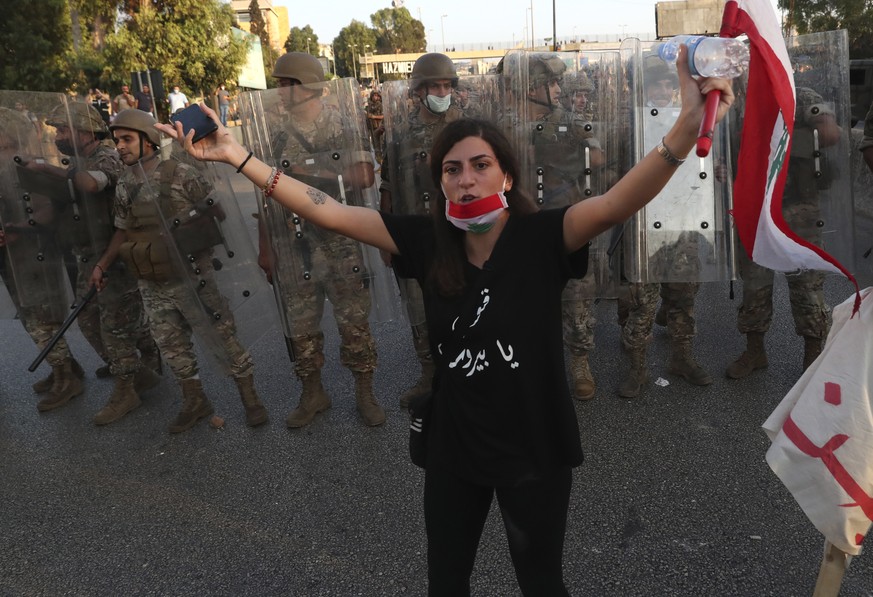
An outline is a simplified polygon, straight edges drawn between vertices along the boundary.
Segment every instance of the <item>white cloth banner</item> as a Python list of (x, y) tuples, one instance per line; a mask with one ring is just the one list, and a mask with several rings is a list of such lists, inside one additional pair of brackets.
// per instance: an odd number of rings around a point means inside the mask
[(855, 297), (851, 296), (833, 311), (833, 324), (823, 352), (798, 381), (763, 425), (772, 443), (765, 457), (769, 466), (789, 490), (806, 515), (827, 540), (848, 554), (857, 555), (861, 550), (861, 544), (873, 521), (873, 404), (873, 287), (861, 292), (864, 298), (859, 313), (851, 319)]

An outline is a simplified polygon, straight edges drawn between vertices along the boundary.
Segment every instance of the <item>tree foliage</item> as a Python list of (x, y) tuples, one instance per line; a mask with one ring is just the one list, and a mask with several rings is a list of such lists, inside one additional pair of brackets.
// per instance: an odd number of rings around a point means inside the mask
[(210, 93), (220, 84), (235, 79), (247, 51), (246, 43), (233, 37), (231, 30), (233, 23), (233, 13), (228, 5), (217, 0), (165, 0), (163, 10), (154, 9), (151, 4), (143, 4), (138, 12), (129, 16), (115, 34), (107, 37), (104, 54), (106, 66), (102, 77), (116, 86), (128, 78), (129, 72), (150, 69), (162, 70), (166, 88), (178, 84), (184, 90), (195, 94)]
[(302, 28), (296, 27), (292, 27), (288, 37), (285, 42), (284, 47), (287, 52), (300, 52), (309, 53), (315, 56), (319, 56), (319, 50), (318, 37), (313, 31), (310, 25), (307, 25)]
[(358, 57), (366, 51), (372, 51), (376, 46), (376, 32), (359, 21), (353, 19), (350, 24), (342, 29), (334, 40), (333, 44), (335, 55), (337, 73), (339, 77), (350, 77), (355, 76), (355, 71), (360, 72)]
[(848, 31), (850, 57), (853, 59), (873, 57), (873, 4), (867, 0), (779, 0), (779, 7), (786, 12), (785, 27), (788, 32), (795, 27), (798, 34), (803, 34), (844, 29)]
[(66, 67), (71, 45), (69, 12), (66, 0), (18, 0), (13, 8), (9, 7), (0, 19), (0, 89), (38, 91), (60, 91), (68, 87)]
[(376, 49), (381, 53), (412, 53), (425, 51), (426, 43), (423, 24), (418, 20), (413, 18), (406, 7), (398, 8), (384, 8), (379, 10), (370, 17), (376, 36)]
[(250, 33), (257, 35), (260, 39), (264, 68), (267, 78), (268, 86), (272, 86), (273, 79), (269, 76), (272, 71), (279, 54), (272, 47), (270, 37), (266, 22), (259, 6), (258, 0), (251, 0), (249, 5), (250, 27)]

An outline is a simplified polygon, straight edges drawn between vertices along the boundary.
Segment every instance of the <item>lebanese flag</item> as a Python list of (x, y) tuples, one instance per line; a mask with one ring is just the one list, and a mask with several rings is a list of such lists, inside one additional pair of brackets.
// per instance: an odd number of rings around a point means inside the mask
[(762, 426), (773, 443), (766, 454), (766, 461), (793, 496), (805, 514), (829, 542), (847, 554), (857, 555), (873, 521), (873, 287), (863, 290), (864, 299), (858, 315), (853, 317), (852, 297), (834, 309), (832, 327), (822, 354), (806, 371)]
[[(726, 3), (720, 36), (732, 38), (745, 33), (750, 41), (750, 63), (742, 140), (733, 192), (734, 200), (733, 215), (740, 239), (752, 261), (769, 269), (786, 272), (811, 269), (842, 273), (858, 287), (854, 277), (834, 258), (822, 249), (795, 234), (785, 222), (782, 212), (782, 197), (788, 170), (788, 160), (795, 119), (795, 89), (791, 65), (775, 12), (769, 0), (731, 0)], [(860, 300), (856, 292), (856, 309)]]

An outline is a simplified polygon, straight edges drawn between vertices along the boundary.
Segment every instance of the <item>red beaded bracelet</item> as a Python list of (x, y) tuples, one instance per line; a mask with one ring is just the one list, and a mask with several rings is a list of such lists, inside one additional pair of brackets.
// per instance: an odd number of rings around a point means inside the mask
[(275, 189), (278, 183), (279, 179), (281, 175), (281, 170), (276, 169), (275, 173), (272, 179), (270, 186), (264, 190), (264, 197), (270, 197)]

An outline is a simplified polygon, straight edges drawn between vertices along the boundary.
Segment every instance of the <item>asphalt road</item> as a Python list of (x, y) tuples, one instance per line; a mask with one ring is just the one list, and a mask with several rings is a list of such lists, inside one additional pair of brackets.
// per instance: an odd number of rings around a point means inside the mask
[[(421, 502), (423, 475), (407, 458), (408, 417), (396, 399), (419, 375), (407, 324), (397, 321), (373, 325), (379, 356), (375, 388), (389, 418), (381, 428), (365, 428), (356, 414), (351, 374), (339, 365), (337, 332), (328, 313), (325, 382), (334, 407), (303, 430), (288, 431), (283, 419), (296, 403), (301, 386), (292, 373), (280, 332), (275, 329), (253, 346), (257, 388), (271, 415), (268, 426), (247, 429), (234, 384), (211, 365), (204, 364), (204, 386), (226, 426), (216, 430), (203, 423), (178, 436), (165, 430), (182, 403), (177, 385), (168, 377), (144, 397), (143, 406), (115, 424), (97, 429), (90, 419), (109, 397), (113, 383), (93, 376), (100, 363), (74, 325), (70, 344), (87, 371), (86, 393), (55, 413), (38, 414), (30, 385), (38, 376), (25, 370), (37, 352), (18, 321), (0, 321), (0, 596), (114, 595), (423, 595), (426, 591), (425, 541)], [(779, 276), (776, 297), (777, 314), (767, 341), (771, 366), (740, 382), (724, 379), (723, 370), (745, 345), (734, 324), (738, 300), (731, 301), (727, 284), (704, 284), (698, 299), (697, 358), (716, 378), (714, 385), (701, 389), (667, 375), (668, 342), (664, 328), (656, 328), (650, 354), (652, 377), (669, 383), (649, 386), (644, 398), (628, 401), (615, 396), (625, 363), (619, 347), (614, 301), (599, 303), (593, 370), (599, 386), (595, 400), (576, 406), (587, 461), (575, 471), (564, 562), (566, 583), (572, 595), (617, 596), (682, 595), (811, 596), (821, 560), (823, 539), (763, 460), (769, 443), (760, 426), (801, 374), (802, 341), (793, 333), (784, 278)], [(493, 510), (484, 532), (473, 578), (474, 595), (518, 595), (499, 514)], [(843, 584), (843, 597), (873, 597), (873, 560), (864, 553), (852, 562)], [(848, 284), (833, 277), (826, 288), (834, 305), (850, 294)]]

